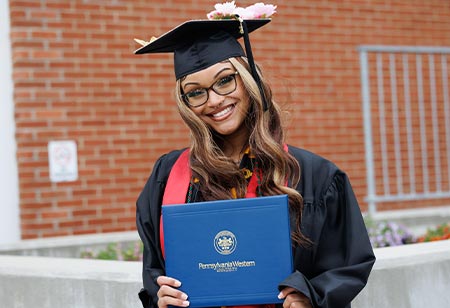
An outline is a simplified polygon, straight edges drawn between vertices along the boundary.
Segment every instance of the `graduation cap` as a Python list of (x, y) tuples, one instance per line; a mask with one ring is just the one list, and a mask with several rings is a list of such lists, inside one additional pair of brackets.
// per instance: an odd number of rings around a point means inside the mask
[[(251, 49), (250, 41), (248, 34), (270, 22), (270, 19), (252, 19), (244, 20), (240, 18), (238, 19), (206, 20), (191, 20), (183, 23), (157, 38), (153, 38), (148, 42), (134, 39), (143, 46), (135, 51), (135, 54), (158, 53), (174, 53), (174, 65), (176, 80), (201, 70), (232, 57), (246, 56), (248, 60), (252, 75), (258, 85), (263, 101), (265, 111), (268, 108), (260, 78), (256, 70)], [(242, 37), (244, 37), (245, 53), (237, 39)]]

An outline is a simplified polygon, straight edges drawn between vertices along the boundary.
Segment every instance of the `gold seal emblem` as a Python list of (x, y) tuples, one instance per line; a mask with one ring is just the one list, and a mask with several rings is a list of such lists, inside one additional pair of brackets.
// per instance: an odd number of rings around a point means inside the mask
[(223, 230), (216, 234), (215, 238), (214, 239), (214, 247), (215, 249), (219, 254), (226, 255), (233, 253), (236, 248), (237, 242), (235, 235), (231, 232), (227, 230)]

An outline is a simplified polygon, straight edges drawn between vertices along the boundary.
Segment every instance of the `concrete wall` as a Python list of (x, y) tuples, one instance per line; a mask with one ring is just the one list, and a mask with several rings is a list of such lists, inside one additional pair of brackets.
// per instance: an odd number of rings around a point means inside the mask
[(450, 307), (450, 240), (427, 243), (414, 244), (395, 247), (375, 249), (377, 260), (366, 287), (354, 301), (353, 308), (377, 308), (381, 307), (414, 308), (424, 307), (431, 308)]
[(25, 307), (56, 308), (60, 307), (71, 308), (88, 308), (101, 307), (116, 308), (139, 307), (139, 302), (137, 294), (141, 284), (141, 262), (127, 262), (62, 258), (37, 257), (29, 256), (0, 256), (0, 307), (11, 308)]
[(19, 241), (14, 243), (0, 245), (0, 255), (41, 256), (65, 258), (79, 258), (82, 252), (89, 250), (97, 252), (106, 248), (109, 243), (120, 243), (124, 247), (128, 247), (129, 244), (139, 241), (139, 237), (137, 231), (130, 231), (128, 232), (117, 232), (96, 234), (92, 234), (72, 236), (67, 236)]
[[(56, 307), (75, 308), (94, 307), (123, 308), (140, 307), (137, 293), (141, 287), (141, 262), (127, 262), (55, 258), (26, 256), (2, 256), (0, 258), (0, 292), (1, 306), (10, 308), (29, 307), (52, 308)], [(450, 240), (437, 242), (416, 244), (375, 250), (377, 260), (367, 286), (355, 300), (352, 307), (363, 308), (395, 307), (400, 308), (419, 308), (450, 307)]]

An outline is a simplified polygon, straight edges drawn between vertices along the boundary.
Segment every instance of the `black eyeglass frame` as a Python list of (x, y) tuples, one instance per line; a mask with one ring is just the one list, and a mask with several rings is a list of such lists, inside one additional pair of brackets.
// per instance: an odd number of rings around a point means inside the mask
[[(207, 103), (207, 102), (209, 98), (209, 91), (212, 90), (218, 95), (224, 96), (232, 93), (236, 90), (237, 86), (236, 75), (240, 75), (239, 74), (238, 70), (233, 73), (220, 78), (217, 80), (210, 86), (206, 88), (200, 88), (193, 90), (196, 91), (201, 90), (205, 90), (206, 96), (206, 98), (204, 102), (200, 104), (194, 105), (189, 102), (188, 94), (192, 92), (193, 91), (180, 95), (181, 99), (190, 107), (194, 108), (202, 106)], [(229, 91), (224, 93), (220, 93), (214, 88), (218, 83), (221, 80), (228, 77), (232, 77), (233, 82), (234, 80), (234, 85), (233, 89)]]

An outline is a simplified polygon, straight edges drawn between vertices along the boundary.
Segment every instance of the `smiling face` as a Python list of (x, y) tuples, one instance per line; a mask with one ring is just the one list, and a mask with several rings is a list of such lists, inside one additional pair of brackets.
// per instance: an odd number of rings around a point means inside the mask
[[(232, 64), (228, 62), (220, 62), (201, 71), (186, 76), (181, 83), (182, 92), (191, 98), (197, 99), (197, 95), (205, 95), (204, 90), (207, 90), (207, 101), (203, 105), (195, 107), (190, 106), (191, 110), (210, 127), (219, 134), (228, 138), (241, 137), (248, 138), (248, 130), (244, 124), (245, 119), (249, 108), (249, 98), (240, 78)], [(233, 77), (236, 82), (236, 87), (234, 91), (228, 92), (234, 88), (230, 88), (229, 83), (233, 83)], [(224, 95), (217, 94), (217, 92), (221, 93), (229, 93)]]

